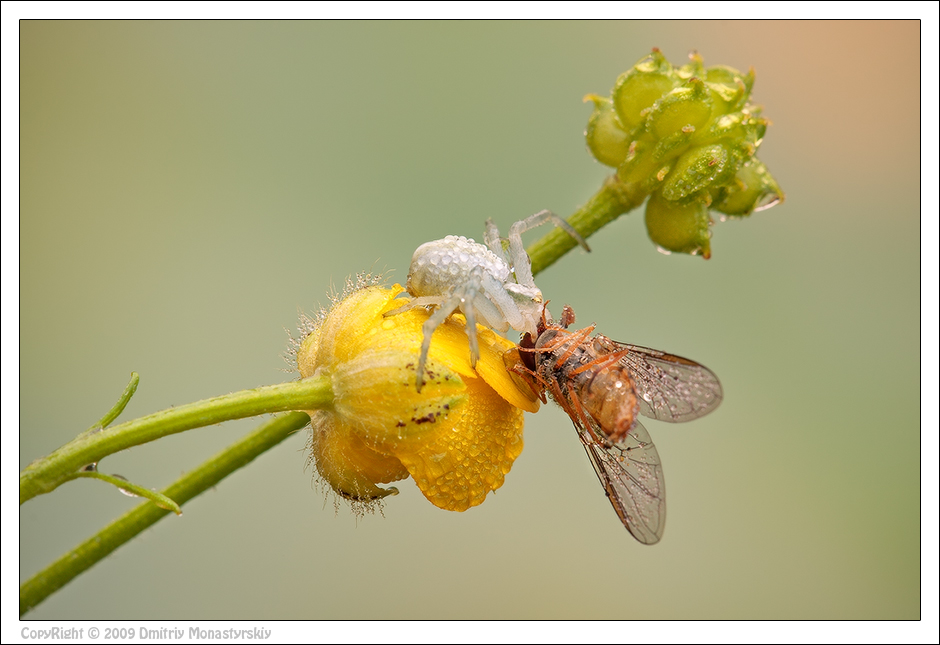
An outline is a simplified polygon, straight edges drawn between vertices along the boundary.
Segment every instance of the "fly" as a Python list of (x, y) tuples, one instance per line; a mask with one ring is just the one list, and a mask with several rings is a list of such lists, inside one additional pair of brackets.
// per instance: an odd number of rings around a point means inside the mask
[(567, 331), (575, 319), (574, 311), (566, 304), (559, 324), (553, 324), (545, 307), (538, 325), (536, 338), (526, 334), (520, 343), (518, 359), (506, 359), (510, 370), (523, 376), (544, 402), (546, 391), (572, 420), (595, 471), (615, 511), (628, 531), (642, 544), (654, 544), (662, 538), (665, 522), (665, 488), (661, 460), (648, 432), (638, 420), (638, 415), (669, 422), (684, 422), (701, 417), (715, 409), (721, 401), (722, 389), (718, 378), (707, 368), (693, 361), (661, 351), (614, 341), (602, 335), (591, 336), (595, 325), (576, 331)]

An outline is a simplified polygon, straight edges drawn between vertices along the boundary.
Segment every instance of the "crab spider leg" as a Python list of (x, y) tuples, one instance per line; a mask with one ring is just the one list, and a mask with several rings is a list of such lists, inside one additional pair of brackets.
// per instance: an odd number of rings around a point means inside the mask
[(418, 390), (423, 384), (423, 375), (433, 333), (448, 317), (458, 310), (464, 313), (466, 320), (466, 332), (468, 336), (471, 366), (475, 366), (479, 356), (479, 348), (476, 330), (476, 315), (480, 314), (483, 324), (498, 330), (502, 327), (509, 328), (501, 318), (500, 309), (486, 298), (480, 298), (480, 284), (487, 282), (487, 278), (492, 278), (476, 271), (469, 283), (455, 290), (448, 296), (425, 296), (414, 298), (401, 307), (385, 313), (385, 317), (399, 314), (419, 306), (433, 306), (438, 308), (425, 322), (422, 327), (422, 343), (417, 372)]
[(488, 297), (474, 297), (473, 304), (477, 311), (485, 320), (488, 327), (497, 331), (506, 332), (510, 327), (518, 329), (524, 322), (517, 305), (508, 291), (504, 290), (499, 282), (492, 276), (484, 272), (476, 272), (479, 278), (480, 286)]
[(508, 258), (502, 244), (498, 228), (494, 221), (490, 217), (485, 221), (484, 241), (486, 246), (508, 265), (511, 266), (509, 256)]
[(425, 307), (429, 306), (440, 307), (448, 300), (448, 296), (423, 296), (412, 298), (400, 307), (384, 313), (383, 316), (386, 317), (394, 316), (405, 312), (417, 307)]
[[(434, 312), (422, 326), (423, 336), (416, 377), (418, 392), (423, 384), (424, 369), (433, 333), (449, 316), (459, 309), (466, 317), (466, 328), (469, 344), (471, 366), (474, 368), (479, 357), (479, 346), (476, 331), (476, 312), (477, 302), (481, 307), (481, 314), (487, 323), (499, 320), (499, 309), (486, 299), (481, 297), (481, 287), (489, 280), (498, 285), (492, 277), (484, 273), (480, 267), (476, 267), (466, 283), (452, 290), (451, 294), (446, 297), (438, 310)], [(424, 297), (429, 299), (438, 297)]]
[(521, 233), (546, 223), (551, 222), (565, 231), (579, 243), (587, 251), (591, 250), (585, 241), (569, 223), (549, 210), (543, 210), (513, 224), (510, 228), (508, 233), (510, 262), (518, 283), (530, 287), (535, 287), (534, 279), (531, 270), (531, 263), (525, 251), (521, 238)]
[[(417, 390), (419, 393), (424, 383), (424, 372), (433, 332), (452, 314), (460, 307), (460, 299), (449, 299), (425, 321), (422, 327), (423, 338), (416, 373), (416, 382)], [(471, 342), (471, 347), (475, 344)]]

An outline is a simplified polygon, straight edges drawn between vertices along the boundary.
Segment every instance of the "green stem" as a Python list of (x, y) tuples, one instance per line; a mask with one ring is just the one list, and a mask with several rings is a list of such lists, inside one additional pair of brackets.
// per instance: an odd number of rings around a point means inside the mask
[(208, 399), (163, 411), (115, 426), (105, 431), (83, 434), (50, 454), (33, 462), (20, 473), (20, 504), (37, 495), (50, 492), (66, 481), (87, 464), (96, 463), (110, 454), (172, 434), (225, 421), (275, 412), (317, 409), (331, 404), (333, 398), (328, 378), (313, 378), (300, 381), (263, 387)]
[[(614, 175), (607, 178), (599, 191), (583, 206), (566, 220), (586, 239), (621, 215), (641, 205), (648, 195), (635, 184), (625, 184)], [(577, 242), (562, 229), (556, 228), (530, 246), (527, 250), (531, 260), (533, 276), (550, 266), (561, 257), (576, 246)]]
[[(20, 616), (36, 606), (46, 598), (129, 540), (170, 513), (146, 501), (124, 515), (23, 583), (20, 588)], [(309, 422), (308, 414), (293, 411), (269, 421), (247, 436), (218, 454), (164, 490), (162, 494), (181, 505), (220, 482), (223, 478), (252, 461), (256, 457), (279, 443)]]

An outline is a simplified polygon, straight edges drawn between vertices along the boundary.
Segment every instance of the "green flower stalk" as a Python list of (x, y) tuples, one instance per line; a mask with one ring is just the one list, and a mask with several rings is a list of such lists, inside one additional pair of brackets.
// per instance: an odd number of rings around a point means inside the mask
[(645, 213), (650, 239), (664, 250), (711, 257), (709, 211), (719, 212), (722, 217), (744, 217), (782, 202), (784, 195), (774, 178), (756, 156), (769, 121), (761, 115), (761, 108), (749, 102), (754, 80), (753, 68), (746, 75), (727, 66), (704, 67), (702, 58), (693, 51), (688, 64), (675, 69), (656, 48), (617, 79), (609, 98), (590, 94), (585, 98), (595, 104), (586, 131), (587, 146), (598, 161), (617, 170), (616, 180), (633, 194), (650, 195)]

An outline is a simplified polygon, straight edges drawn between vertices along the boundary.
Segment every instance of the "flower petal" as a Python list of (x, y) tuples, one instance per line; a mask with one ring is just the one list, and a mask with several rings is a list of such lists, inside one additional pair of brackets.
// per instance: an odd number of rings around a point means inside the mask
[(409, 473), (397, 459), (388, 455), (382, 455), (368, 448), (341, 418), (329, 411), (319, 410), (312, 413), (312, 432), (308, 445), (310, 457), (320, 475), (337, 493), (350, 500), (368, 502), (399, 492), (395, 488), (385, 489), (379, 488), (375, 483), (386, 483), (406, 478)]
[(403, 440), (391, 451), (407, 469), (426, 498), (436, 506), (446, 510), (463, 511), (484, 501), (488, 493), (500, 487), (523, 447), (523, 412), (498, 395), (481, 379), (466, 379), (468, 399), (462, 420), (451, 429), (439, 425), (432, 434), (421, 435), (420, 441)]

